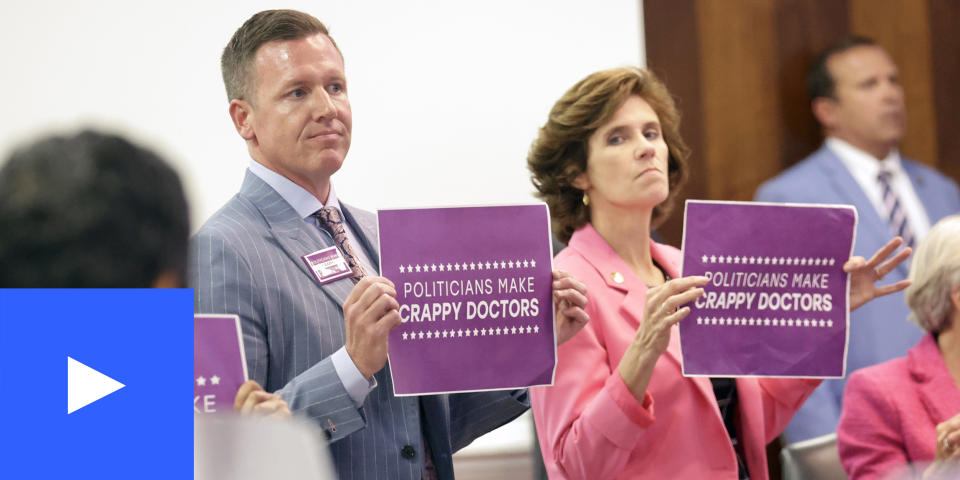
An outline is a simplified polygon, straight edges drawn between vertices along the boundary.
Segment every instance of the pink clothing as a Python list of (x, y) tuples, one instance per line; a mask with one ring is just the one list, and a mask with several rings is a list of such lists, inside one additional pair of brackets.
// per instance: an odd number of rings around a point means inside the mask
[[(710, 380), (702, 377), (682, 377), (677, 327), (672, 332), (667, 351), (658, 360), (644, 400), (639, 403), (631, 394), (616, 368), (642, 321), (647, 288), (595, 230), (588, 224), (575, 232), (567, 248), (555, 258), (555, 268), (568, 271), (587, 285), (590, 322), (582, 331), (558, 348), (558, 363), (554, 386), (532, 388), (531, 397), (540, 446), (551, 479), (663, 479), (667, 478), (714, 479), (737, 479), (737, 459), (718, 409)], [(739, 438), (744, 444), (745, 457), (752, 479), (768, 479), (765, 446), (781, 432), (797, 409), (820, 382), (816, 380), (740, 378), (736, 380), (739, 398)], [(679, 277), (680, 252), (672, 247), (651, 243), (651, 254), (673, 279)]]
[(844, 395), (842, 412), (838, 427), (838, 448), (842, 464), (851, 479), (887, 478), (890, 473), (903, 469), (909, 463), (933, 461), (936, 449), (936, 425), (960, 413), (960, 391), (949, 372), (932, 335), (927, 335), (908, 352), (908, 356), (895, 359), (856, 371), (849, 378)]

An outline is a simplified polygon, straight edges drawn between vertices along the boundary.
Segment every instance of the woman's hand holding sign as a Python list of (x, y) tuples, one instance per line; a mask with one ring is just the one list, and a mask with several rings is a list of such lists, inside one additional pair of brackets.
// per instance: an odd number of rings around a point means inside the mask
[(690, 308), (682, 306), (695, 300), (704, 293), (703, 286), (707, 284), (708, 276), (691, 276), (671, 280), (648, 290), (644, 311), (644, 317), (631, 344), (618, 365), (618, 370), (625, 383), (638, 401), (643, 401), (655, 365), (660, 356), (666, 351), (669, 341), (672, 327), (685, 318), (690, 313)]
[(557, 346), (570, 339), (588, 323), (589, 317), (585, 310), (587, 303), (587, 290), (584, 284), (567, 272), (554, 269), (552, 285), (555, 309), (555, 325)]

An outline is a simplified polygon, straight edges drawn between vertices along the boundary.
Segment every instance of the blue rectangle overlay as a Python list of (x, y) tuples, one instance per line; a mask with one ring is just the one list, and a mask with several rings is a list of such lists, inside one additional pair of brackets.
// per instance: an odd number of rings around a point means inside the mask
[[(0, 462), (4, 467), (3, 478), (141, 479), (193, 478), (193, 415), (191, 410), (193, 365), (193, 292), (188, 289), (0, 289), (0, 432)], [(125, 386), (68, 414), (68, 357)], [(74, 387), (80, 382), (74, 374)]]

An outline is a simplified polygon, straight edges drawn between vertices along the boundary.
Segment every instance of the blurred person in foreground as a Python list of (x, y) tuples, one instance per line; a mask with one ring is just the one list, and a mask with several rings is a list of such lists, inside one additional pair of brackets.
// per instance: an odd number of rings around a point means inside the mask
[(928, 333), (903, 357), (859, 370), (850, 376), (844, 396), (838, 431), (838, 447), (842, 465), (852, 479), (883, 479), (895, 473), (911, 478), (960, 478), (960, 342), (960, 215), (952, 215), (938, 222), (920, 244), (912, 261), (909, 279), (912, 283), (905, 296), (911, 312), (908, 318)]
[[(868, 256), (895, 236), (903, 236), (906, 246), (913, 246), (925, 236), (931, 224), (948, 215), (960, 212), (960, 191), (955, 182), (933, 169), (901, 155), (898, 147), (904, 136), (906, 121), (905, 97), (897, 66), (888, 53), (870, 38), (850, 37), (838, 41), (821, 52), (811, 66), (806, 81), (811, 110), (822, 127), (825, 139), (822, 148), (759, 187), (753, 200), (772, 202), (847, 204), (855, 206), (858, 212), (854, 255)], [(847, 373), (903, 355), (924, 333), (916, 326), (903, 321), (908, 312), (901, 295), (892, 295), (871, 303), (851, 316), (847, 361)], [(790, 443), (835, 432), (846, 379), (826, 379), (797, 413), (783, 434)], [(888, 282), (907, 279), (909, 263), (905, 262), (889, 273)]]
[[(186, 199), (177, 173), (158, 155), (119, 136), (87, 130), (73, 135), (45, 137), (15, 150), (0, 170), (0, 288), (184, 288), (185, 282), (189, 223)], [(237, 412), (289, 416), (286, 404), (279, 396), (266, 393), (252, 380), (241, 387), (235, 400)]]
[[(688, 150), (679, 134), (679, 114), (666, 87), (648, 71), (636, 68), (620, 68), (593, 73), (573, 86), (556, 102), (527, 159), (539, 196), (549, 204), (555, 234), (570, 245), (555, 258), (555, 266), (566, 270), (587, 284), (589, 325), (559, 348), (554, 386), (532, 388), (532, 401), (541, 449), (550, 478), (651, 478), (767, 479), (766, 445), (780, 433), (793, 413), (821, 381), (812, 379), (682, 377), (676, 324), (690, 313), (685, 304), (701, 296), (707, 277), (680, 277), (680, 250), (651, 241), (650, 230), (664, 221), (687, 172)], [(886, 260), (901, 243), (898, 238), (882, 248), (868, 261), (855, 256), (843, 268), (851, 277), (850, 308), (856, 308), (874, 298), (906, 288), (906, 281), (880, 287), (874, 285), (909, 255), (909, 248)]]
[(84, 130), (76, 135), (46, 137), (15, 150), (0, 170), (0, 254), (4, 266), (0, 271), (0, 288), (179, 288), (185, 285), (186, 262), (189, 225), (187, 205), (178, 175), (159, 156), (118, 136)]

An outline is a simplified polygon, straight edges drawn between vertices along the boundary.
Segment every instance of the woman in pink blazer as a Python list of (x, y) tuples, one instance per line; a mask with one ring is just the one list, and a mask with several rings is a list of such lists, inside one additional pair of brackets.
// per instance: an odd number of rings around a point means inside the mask
[[(596, 72), (575, 85), (555, 104), (527, 159), (539, 196), (549, 204), (555, 234), (570, 245), (556, 257), (556, 267), (568, 271), (589, 286), (587, 310), (591, 320), (581, 332), (558, 348), (558, 363), (554, 386), (532, 389), (532, 405), (546, 467), (551, 478), (604, 479), (708, 479), (767, 478), (765, 445), (776, 437), (818, 382), (813, 380), (683, 378), (676, 324), (690, 312), (684, 305), (702, 295), (706, 277), (679, 278), (680, 251), (651, 241), (650, 230), (663, 222), (685, 174), (688, 151), (678, 133), (679, 115), (668, 91), (651, 73), (633, 67)], [(859, 306), (873, 297), (905, 288), (906, 282), (875, 288), (874, 283), (910, 254), (907, 249), (881, 264), (899, 246), (899, 239), (890, 243), (868, 262), (859, 257), (844, 267), (852, 275), (851, 306)]]
[(844, 395), (842, 412), (837, 431), (840, 457), (845, 470), (852, 479), (886, 479), (894, 473), (926, 478), (960, 478), (960, 347), (960, 215), (953, 215), (942, 220), (934, 226), (920, 244), (912, 263), (909, 278), (913, 283), (905, 294), (911, 310), (910, 319), (930, 333), (908, 352), (908, 356), (859, 370), (851, 375)]

